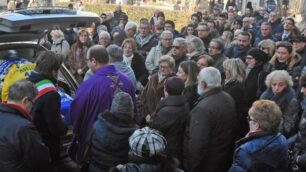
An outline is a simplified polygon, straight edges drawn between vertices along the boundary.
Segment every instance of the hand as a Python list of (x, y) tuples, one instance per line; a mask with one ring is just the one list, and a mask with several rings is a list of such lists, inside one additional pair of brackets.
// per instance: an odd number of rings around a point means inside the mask
[(147, 118), (145, 118), (147, 123), (151, 120), (151, 116), (149, 114), (145, 117)]
[(78, 69), (77, 72), (80, 76), (81, 75), (83, 74), (83, 70), (82, 69)]

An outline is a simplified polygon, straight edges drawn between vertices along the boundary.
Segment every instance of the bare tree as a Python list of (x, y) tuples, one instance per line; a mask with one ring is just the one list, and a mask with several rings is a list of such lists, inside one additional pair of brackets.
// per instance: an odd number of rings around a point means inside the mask
[(302, 17), (301, 26), (305, 26), (306, 22), (306, 1), (304, 0), (302, 0), (302, 2), (300, 8), (300, 12)]

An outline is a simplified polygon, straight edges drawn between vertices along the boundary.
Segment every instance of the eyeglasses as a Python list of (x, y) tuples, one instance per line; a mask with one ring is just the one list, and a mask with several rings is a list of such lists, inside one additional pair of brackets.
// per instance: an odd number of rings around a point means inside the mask
[(182, 47), (176, 46), (172, 46), (172, 48), (179, 49)]
[(168, 69), (169, 67), (170, 66), (166, 66), (160, 65), (159, 68), (162, 69)]
[(248, 114), (247, 118), (248, 122), (253, 121), (254, 122), (258, 122), (254, 119), (252, 119)]
[(261, 49), (269, 49), (269, 47), (258, 47)]
[(249, 60), (255, 59), (251, 56), (245, 56), (247, 57), (244, 59)]
[(210, 46), (207, 47), (210, 49), (220, 49), (218, 47)]
[(167, 41), (172, 41), (174, 39), (170, 38), (162, 38), (162, 40)]

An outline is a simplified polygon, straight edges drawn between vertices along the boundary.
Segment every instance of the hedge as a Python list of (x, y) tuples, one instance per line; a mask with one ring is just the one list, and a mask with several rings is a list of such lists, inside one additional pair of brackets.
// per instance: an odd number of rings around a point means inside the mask
[[(155, 10), (157, 10), (155, 8), (151, 8), (136, 6), (122, 5), (122, 11), (126, 12), (127, 13), (129, 17), (129, 21), (134, 21), (139, 24), (140, 19), (142, 18), (146, 18), (150, 20), (153, 15)], [(161, 10), (164, 12), (166, 20), (173, 20), (176, 26), (176, 30), (180, 31), (181, 28), (187, 25), (190, 21), (191, 13), (189, 12), (183, 11), (165, 10)], [(85, 4), (85, 10), (99, 14), (103, 13), (101, 12), (114, 11), (115, 9), (115, 5), (103, 4)], [(68, 3), (61, 3), (57, 5), (60, 6), (67, 7)]]

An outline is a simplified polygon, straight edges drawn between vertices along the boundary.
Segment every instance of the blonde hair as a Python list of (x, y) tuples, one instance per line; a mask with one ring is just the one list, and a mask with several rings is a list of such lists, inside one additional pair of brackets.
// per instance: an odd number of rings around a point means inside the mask
[(265, 39), (267, 40), (263, 40), (258, 43), (258, 47), (263, 47), (268, 49), (268, 55), (270, 59), (274, 54), (276, 47), (275, 42), (270, 39)]
[(229, 47), (230, 46), (232, 41), (233, 41), (234, 36), (232, 32), (230, 31), (224, 31), (222, 35), (223, 36), (224, 34), (224, 37), (222, 37), (224, 41), (225, 47)]
[(279, 131), (279, 127), (281, 123), (282, 119), (282, 112), (278, 105), (273, 101), (267, 100), (257, 100), (259, 101), (255, 101), (249, 111), (249, 115), (251, 115), (258, 123), (260, 127), (263, 131), (267, 131), (269, 132), (276, 133)]
[(293, 86), (293, 83), (292, 78), (286, 70), (276, 70), (272, 72), (267, 76), (267, 77), (265, 81), (266, 86), (269, 88), (271, 87), (272, 82), (276, 80), (279, 81), (283, 81), (287, 82), (287, 85), (291, 87)]
[(55, 29), (57, 30), (52, 30), (50, 33), (50, 34), (52, 37), (52, 39), (55, 39), (64, 38), (64, 33), (59, 29)]
[(131, 44), (132, 47), (134, 52), (137, 51), (137, 46), (135, 40), (132, 38), (128, 38), (124, 40), (121, 46), (123, 50), (124, 45), (128, 43)]
[(163, 55), (159, 60), (159, 64), (164, 62), (168, 63), (170, 68), (174, 71), (175, 66), (175, 62), (174, 58), (168, 55)]
[(223, 62), (223, 66), (226, 74), (226, 78), (225, 80), (226, 82), (230, 82), (237, 81), (241, 83), (244, 82), (246, 76), (245, 71), (246, 66), (244, 62), (239, 58), (235, 58), (233, 59), (227, 59)]

